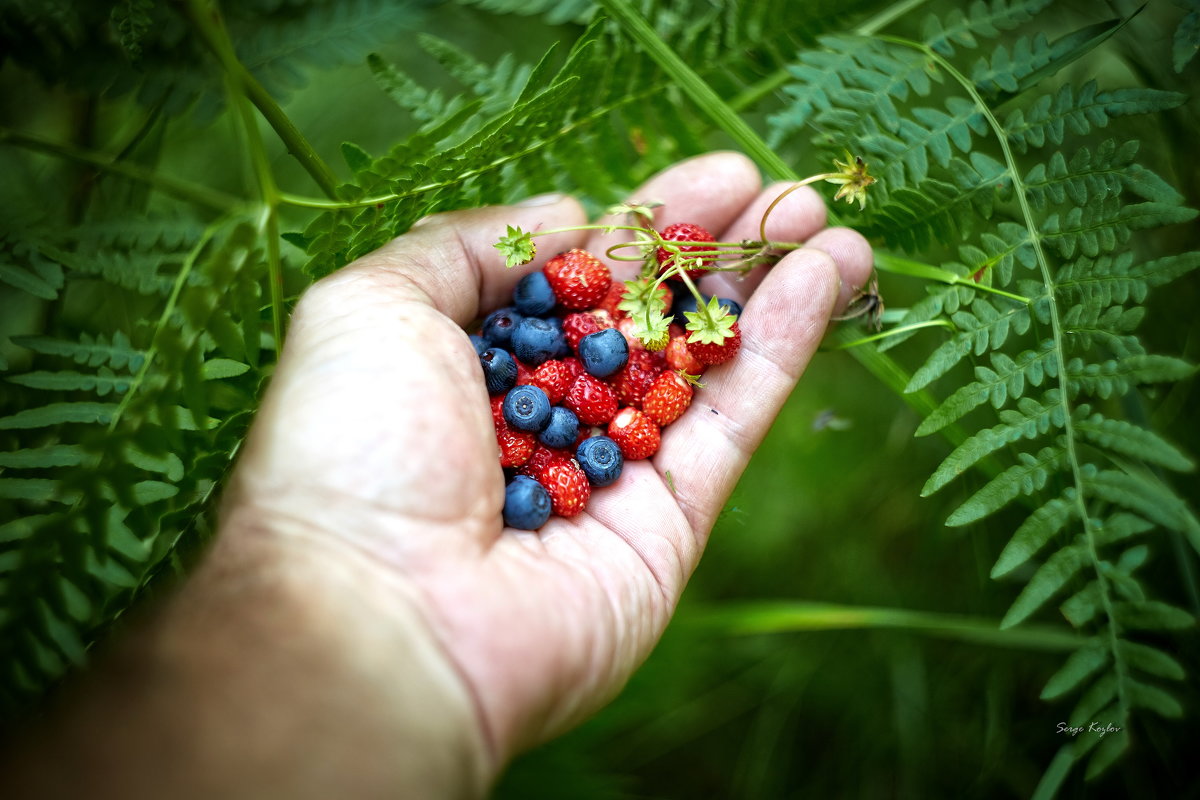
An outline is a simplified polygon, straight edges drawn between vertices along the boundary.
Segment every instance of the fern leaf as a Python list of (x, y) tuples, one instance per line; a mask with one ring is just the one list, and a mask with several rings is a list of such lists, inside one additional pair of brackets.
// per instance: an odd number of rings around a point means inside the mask
[(1174, 92), (1150, 89), (1122, 89), (1100, 92), (1095, 81), (1089, 81), (1077, 90), (1067, 83), (1053, 96), (1043, 95), (1028, 109), (1016, 109), (1006, 116), (1003, 127), (1010, 142), (1020, 154), (1031, 148), (1042, 147), (1048, 142), (1056, 146), (1062, 145), (1067, 131), (1082, 136), (1097, 128), (1106, 127), (1111, 119), (1122, 116), (1151, 113), (1176, 107), (1186, 101), (1186, 95)]
[(1184, 16), (1176, 30), (1173, 39), (1172, 53), (1174, 70), (1179, 74), (1200, 49), (1200, 9), (1193, 4), (1191, 8)]
[(1184, 502), (1167, 488), (1140, 476), (1117, 470), (1094, 471), (1089, 469), (1084, 475), (1084, 490), (1089, 496), (1112, 503), (1165, 527), (1186, 534), (1200, 550), (1200, 532), (1195, 519), (1188, 514)]
[(1060, 610), (1064, 617), (1076, 628), (1081, 628), (1093, 620), (1101, 611), (1103, 597), (1099, 581), (1093, 579), (1081, 590), (1069, 598), (1060, 606)]
[(87, 453), (80, 445), (58, 445), (49, 445), (37, 448), (0, 452), (0, 467), (20, 469), (40, 469), (81, 465)]
[(1002, 424), (981, 431), (970, 437), (950, 453), (922, 488), (921, 496), (928, 496), (963, 474), (972, 466), (1006, 445), (1024, 439), (1032, 439), (1053, 429), (1061, 428), (1065, 423), (1065, 414), (1058, 390), (1049, 390), (1045, 397), (1045, 404), (1027, 397), (1020, 399), (1017, 410), (1004, 410), (1000, 412)]
[(1176, 382), (1187, 378), (1195, 373), (1197, 367), (1174, 357), (1151, 355), (1131, 355), (1120, 359), (1113, 359), (1097, 364), (1085, 364), (1081, 358), (1073, 358), (1067, 365), (1067, 378), (1072, 394), (1084, 393), (1106, 398), (1115, 394), (1124, 394), (1133, 386), (1149, 383)]
[(970, 48), (978, 47), (976, 36), (993, 37), (1030, 19), (1038, 12), (1050, 4), (1051, 0), (992, 0), (990, 5), (980, 0), (974, 0), (965, 12), (958, 8), (952, 8), (944, 14), (931, 14), (925, 17), (921, 30), (921, 38), (936, 51), (946, 56), (955, 56), (955, 44)]
[(1061, 497), (1053, 498), (1037, 509), (1022, 523), (1001, 553), (991, 571), (992, 579), (1003, 577), (1024, 564), (1045, 546), (1048, 542), (1065, 528), (1067, 524), (1078, 512), (1074, 489), (1068, 488)]
[(1195, 463), (1176, 447), (1152, 431), (1121, 420), (1109, 419), (1100, 414), (1096, 414), (1089, 418), (1076, 422), (1074, 428), (1086, 440), (1101, 447), (1158, 464), (1169, 469), (1186, 472), (1194, 469)]
[(1134, 706), (1145, 708), (1167, 718), (1180, 718), (1183, 714), (1183, 708), (1176, 699), (1167, 692), (1156, 686), (1135, 680), (1129, 680), (1129, 692), (1131, 701)]
[(0, 418), (0, 430), (25, 429), (50, 427), (68, 423), (96, 423), (107, 424), (116, 408), (117, 404), (88, 402), (54, 403), (41, 407), (23, 410), (15, 414)]
[(1059, 471), (1066, 465), (1066, 455), (1060, 447), (1041, 448), (1036, 457), (1025, 452), (1019, 455), (1020, 463), (1009, 468), (992, 479), (953, 512), (946, 521), (947, 526), (955, 527), (968, 524), (991, 514), (1023, 494), (1028, 495), (1045, 486), (1050, 476)]
[(1035, 612), (1082, 570), (1087, 560), (1085, 545), (1081, 543), (1058, 550), (1047, 559), (1034, 574), (1018, 596), (1000, 623), (1002, 629), (1013, 627), (1026, 619)]
[(955, 391), (926, 418), (915, 432), (917, 436), (928, 435), (956, 421), (988, 400), (998, 409), (1009, 399), (1022, 397), (1026, 383), (1038, 387), (1047, 375), (1054, 377), (1057, 373), (1053, 343), (1046, 340), (1037, 351), (1028, 350), (1021, 353), (1015, 360), (1002, 353), (991, 353), (992, 368), (977, 366), (975, 370), (975, 380)]
[(1049, 679), (1039, 696), (1044, 700), (1053, 700), (1066, 694), (1078, 687), (1093, 675), (1109, 663), (1109, 650), (1105, 645), (1093, 639), (1070, 655), (1060, 669)]
[(1000, 311), (984, 298), (977, 298), (972, 304), (969, 311), (961, 311), (950, 317), (960, 331), (942, 344), (914, 374), (905, 388), (906, 393), (919, 390), (946, 373), (970, 352), (981, 355), (991, 349), (999, 349), (1007, 340), (1010, 332), (1023, 335), (1028, 329), (1031, 321), (1028, 306), (1012, 305)]
[(1110, 199), (1084, 208), (1074, 207), (1064, 215), (1051, 214), (1042, 225), (1043, 239), (1057, 248), (1062, 257), (1071, 258), (1077, 250), (1086, 256), (1094, 258), (1102, 253), (1109, 253), (1127, 242), (1133, 230), (1188, 222), (1196, 217), (1196, 210), (1163, 203), (1149, 202), (1131, 205), (1122, 205), (1114, 199)]
[(93, 374), (65, 371), (54, 372), (38, 371), (7, 377), (10, 382), (36, 389), (51, 391), (80, 391), (93, 392), (102, 397), (111, 393), (121, 394), (128, 390), (130, 383), (129, 376), (118, 375), (106, 367), (101, 367), (97, 373)]
[(102, 334), (94, 336), (83, 332), (78, 342), (42, 336), (14, 336), (11, 340), (14, 344), (37, 353), (70, 358), (76, 363), (94, 367), (106, 365), (114, 369), (126, 369), (130, 372), (136, 372), (142, 364), (144, 353), (133, 348), (126, 334), (118, 329), (111, 338)]
[(1187, 675), (1182, 665), (1174, 658), (1161, 650), (1154, 647), (1123, 639), (1118, 641), (1117, 648), (1122, 657), (1130, 666), (1157, 677), (1173, 680), (1184, 680)]
[(1156, 631), (1185, 629), (1194, 626), (1196, 621), (1192, 615), (1184, 610), (1159, 601), (1148, 600), (1140, 603), (1129, 602), (1119, 603), (1114, 607), (1114, 615), (1124, 625), (1132, 629)]

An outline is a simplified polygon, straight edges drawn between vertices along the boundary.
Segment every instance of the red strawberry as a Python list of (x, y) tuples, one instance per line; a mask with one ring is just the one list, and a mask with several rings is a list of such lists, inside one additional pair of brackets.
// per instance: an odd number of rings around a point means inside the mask
[(724, 363), (732, 358), (740, 347), (741, 341), (740, 328), (738, 323), (734, 322), (731, 327), (732, 335), (720, 343), (702, 343), (688, 341), (687, 346), (688, 350), (698, 361), (709, 365)]
[(626, 339), (630, 352), (645, 349), (645, 345), (636, 335), (636, 331), (638, 327), (634, 320), (628, 317), (624, 317), (617, 323), (617, 327)]
[(581, 362), (574, 356), (570, 356), (562, 359), (562, 363), (568, 375), (568, 388), (575, 379), (586, 372)]
[(537, 442), (534, 448), (532, 454), (518, 472), (540, 481), (540, 476), (543, 470), (553, 464), (568, 464), (572, 459), (572, 455), (568, 451), (549, 448)]
[(490, 404), (494, 428), (498, 431), (503, 427), (507, 427), (507, 424), (503, 417), (502, 408), (503, 402), (505, 395), (496, 395), (490, 397)]
[(616, 443), (627, 461), (648, 458), (658, 450), (661, 441), (659, 426), (641, 411), (630, 406), (620, 410), (608, 425), (608, 436)]
[(584, 472), (573, 461), (564, 463), (553, 463), (543, 469), (538, 480), (546, 489), (550, 495), (553, 513), (563, 517), (571, 517), (583, 511), (590, 496), (590, 485)]
[[(678, 242), (692, 241), (699, 242), (715, 242), (714, 237), (703, 227), (694, 223), (676, 223), (662, 230), (660, 234), (663, 240)], [(680, 247), (680, 256), (685, 259), (691, 254), (716, 249), (710, 246), (700, 245)], [(668, 265), (672, 255), (667, 249), (660, 247), (657, 252), (657, 256), (660, 267), (660, 271)], [(692, 278), (697, 278), (704, 275), (705, 269), (687, 269), (687, 275)], [(703, 260), (702, 265), (711, 266), (715, 260), (712, 256)]]
[(665, 367), (665, 361), (662, 354), (643, 350), (631, 350), (626, 366), (611, 379), (611, 383), (621, 405), (640, 407), (643, 398), (651, 385)]
[(514, 361), (517, 367), (517, 376), (516, 385), (526, 385), (530, 383), (533, 373), (533, 369), (514, 357)]
[(590, 426), (580, 425), (576, 440), (572, 446), (572, 451), (576, 450), (581, 443), (593, 435), (593, 430)]
[(611, 317), (605, 312), (578, 312), (566, 315), (563, 320), (563, 332), (573, 352), (577, 350), (579, 341), (585, 336), (607, 328), (614, 327)]
[(499, 457), (501, 467), (518, 467), (526, 463), (533, 453), (537, 444), (536, 434), (529, 432), (511, 430), (506, 424), (503, 428), (497, 428), (496, 437), (500, 453)]
[(598, 425), (606, 423), (616, 414), (618, 405), (616, 395), (612, 387), (595, 377), (585, 373), (576, 378), (569, 389), (565, 398), (565, 405), (576, 414), (581, 423), (588, 425)]
[(603, 310), (607, 312), (614, 321), (626, 316), (626, 312), (619, 310), (618, 305), (624, 298), (626, 288), (623, 282), (619, 281), (614, 281), (606, 294), (596, 305), (595, 311)]
[(676, 325), (670, 325), (670, 340), (664, 352), (666, 363), (671, 369), (678, 370), (694, 375), (702, 374), (707, 365), (696, 359), (689, 350), (686, 339), (689, 333)]
[(543, 389), (552, 405), (556, 405), (561, 402), (570, 384), (573, 380), (567, 366), (558, 360), (551, 360), (543, 363), (533, 371), (527, 383)]
[(662, 372), (653, 383), (646, 394), (642, 406), (644, 414), (660, 426), (665, 427), (679, 418), (690, 404), (693, 394), (693, 387), (675, 371)]
[(584, 250), (574, 249), (549, 260), (543, 270), (558, 301), (564, 308), (580, 310), (592, 307), (606, 295), (612, 284), (610, 269), (592, 254)]

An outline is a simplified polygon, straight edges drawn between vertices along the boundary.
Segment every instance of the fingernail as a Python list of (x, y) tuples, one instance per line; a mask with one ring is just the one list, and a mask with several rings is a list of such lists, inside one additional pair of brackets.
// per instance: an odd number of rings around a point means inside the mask
[(562, 200), (566, 196), (561, 193), (547, 193), (528, 198), (514, 204), (518, 207), (533, 207), (544, 206), (554, 204)]

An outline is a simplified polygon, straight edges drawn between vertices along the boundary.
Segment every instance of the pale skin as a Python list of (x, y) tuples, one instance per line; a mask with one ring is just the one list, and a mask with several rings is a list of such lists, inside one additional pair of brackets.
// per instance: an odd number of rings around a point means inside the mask
[[(88, 678), (62, 698), (47, 722), (1, 765), (19, 796), (160, 797), (480, 797), (514, 755), (579, 723), (616, 694), (659, 639), (702, 552), (716, 516), (836, 314), (868, 277), (872, 258), (866, 241), (848, 229), (827, 229), (821, 195), (806, 187), (780, 202), (767, 223), (768, 236), (808, 245), (745, 277), (709, 275), (701, 287), (744, 303), (742, 351), (731, 363), (709, 369), (692, 408), (664, 433), (657, 456), (629, 464), (615, 486), (595, 491), (584, 513), (528, 533), (502, 527), (503, 487), (482, 373), (463, 326), (506, 302), (516, 281), (558, 251), (582, 246), (600, 255), (621, 236), (574, 232), (541, 237), (535, 263), (507, 271), (492, 244), (510, 223), (531, 231), (586, 223), (584, 211), (572, 198), (539, 198), (525, 205), (456, 212), (426, 218), (409, 233), (312, 287), (297, 306), (283, 356), (230, 481), (216, 544), (176, 595), (124, 632)], [(653, 178), (630, 199), (663, 201), (655, 223), (698, 222), (726, 242), (757, 237), (762, 212), (785, 186), (762, 187), (756, 167), (738, 154), (713, 154), (682, 163)], [(636, 264), (609, 262), (617, 279), (632, 277)]]

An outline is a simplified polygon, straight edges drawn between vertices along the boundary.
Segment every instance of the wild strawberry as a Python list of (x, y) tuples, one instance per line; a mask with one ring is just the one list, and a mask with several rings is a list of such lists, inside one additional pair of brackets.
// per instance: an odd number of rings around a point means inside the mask
[(571, 384), (564, 401), (566, 406), (576, 414), (582, 424), (589, 425), (598, 425), (608, 423), (617, 412), (618, 405), (616, 395), (612, 387), (595, 377), (585, 373), (581, 375)]
[(501, 467), (518, 467), (526, 463), (533, 453), (537, 444), (536, 434), (529, 432), (513, 430), (506, 426), (496, 430), (496, 437), (500, 453), (499, 457)]
[(721, 343), (705, 343), (688, 341), (687, 345), (688, 351), (700, 362), (711, 365), (720, 364), (730, 360), (736, 353), (740, 347), (741, 342), (740, 327), (735, 321), (730, 329), (733, 336), (725, 338)]
[(518, 359), (514, 358), (517, 368), (517, 374), (516, 385), (526, 385), (530, 384), (533, 373), (533, 369)]
[(658, 451), (661, 442), (659, 426), (641, 411), (630, 406), (620, 410), (608, 425), (608, 436), (617, 444), (626, 460), (634, 460), (648, 458)]
[(577, 352), (579, 341), (585, 336), (614, 326), (611, 316), (604, 312), (602, 317), (601, 313), (594, 312), (578, 312), (570, 314), (563, 318), (563, 332), (573, 352)]
[(635, 350), (630, 352), (629, 360), (625, 367), (612, 378), (611, 382), (620, 404), (640, 408), (642, 400), (651, 385), (665, 367), (665, 361), (662, 354), (644, 350)]
[(707, 365), (696, 359), (688, 349), (687, 340), (689, 333), (678, 326), (670, 325), (670, 339), (664, 353), (666, 363), (671, 369), (678, 370), (695, 375), (702, 374)]
[(540, 475), (545, 468), (555, 463), (568, 464), (572, 458), (571, 452), (547, 447), (535, 441), (535, 446), (531, 455), (517, 472), (540, 480)]
[(642, 404), (642, 408), (646, 416), (662, 427), (669, 425), (680, 417), (690, 404), (693, 394), (693, 387), (675, 371), (667, 371), (658, 376), (648, 390)]
[(581, 443), (592, 437), (593, 433), (593, 429), (588, 426), (581, 425), (579, 428), (577, 438), (572, 446), (573, 450), (578, 448)]
[[(680, 242), (715, 242), (714, 237), (703, 227), (694, 223), (676, 223), (662, 230), (660, 235), (665, 241)], [(679, 258), (685, 259), (691, 257), (696, 253), (715, 250), (712, 246), (698, 245), (680, 247)], [(656, 253), (660, 267), (660, 273), (671, 261), (673, 253), (661, 246)], [(703, 275), (706, 270), (699, 268), (687, 270), (687, 275), (692, 278), (697, 278)], [(703, 266), (711, 266), (715, 260), (712, 256), (706, 258), (701, 262)]]
[(575, 379), (586, 372), (581, 362), (574, 356), (570, 356), (560, 360), (566, 371), (568, 378), (568, 388)]
[(565, 308), (578, 310), (592, 307), (607, 294), (612, 284), (610, 269), (592, 254), (583, 250), (575, 249), (551, 258), (543, 270), (559, 303)]
[(606, 294), (596, 305), (595, 311), (602, 310), (607, 312), (615, 322), (622, 317), (626, 316), (626, 312), (620, 310), (618, 306), (625, 297), (626, 288), (623, 282), (619, 281), (614, 281)]
[(551, 464), (542, 470), (538, 480), (546, 489), (550, 496), (554, 513), (565, 518), (575, 516), (583, 510), (590, 496), (590, 485), (585, 474), (579, 466), (573, 462)]
[(626, 339), (630, 352), (646, 349), (642, 341), (637, 337), (636, 332), (640, 326), (631, 318), (626, 316), (617, 323), (617, 327)]
[(498, 430), (502, 427), (507, 427), (503, 414), (502, 408), (505, 395), (495, 395), (490, 397), (490, 402), (492, 417), (495, 429)]
[(530, 385), (538, 386), (545, 392), (552, 405), (556, 405), (561, 402), (573, 378), (567, 368), (561, 360), (551, 360), (545, 362), (532, 372), (528, 381)]

